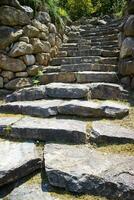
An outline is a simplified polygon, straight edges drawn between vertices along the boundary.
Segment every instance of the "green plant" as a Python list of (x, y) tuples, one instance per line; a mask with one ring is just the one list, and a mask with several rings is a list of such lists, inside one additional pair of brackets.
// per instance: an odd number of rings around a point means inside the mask
[(13, 128), (9, 125), (5, 127), (3, 128), (5, 129), (3, 129), (6, 134), (7, 135), (11, 133), (12, 129)]
[(34, 78), (32, 80), (33, 84), (36, 86), (40, 85), (40, 82), (39, 77), (43, 75), (43, 71), (42, 70), (38, 70), (38, 72), (36, 76), (34, 76)]

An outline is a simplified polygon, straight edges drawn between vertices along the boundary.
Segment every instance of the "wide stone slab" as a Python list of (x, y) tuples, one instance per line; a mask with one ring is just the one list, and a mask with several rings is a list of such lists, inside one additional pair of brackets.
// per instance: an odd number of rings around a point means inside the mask
[[(39, 151), (33, 143), (21, 143), (13, 142), (2, 140), (0, 140), (0, 163), (1, 161), (0, 168), (0, 186), (2, 186), (10, 182), (12, 182), (31, 173), (36, 170), (40, 168), (41, 168), (41, 155)], [(0, 120), (1, 122), (1, 118)]]
[(41, 86), (37, 86), (25, 88), (18, 90), (9, 95), (6, 96), (6, 100), (7, 102), (20, 101), (31, 101), (36, 100), (43, 99), (47, 97), (46, 92), (45, 86), (43, 85)]
[(90, 92), (89, 97), (92, 99), (97, 99), (106, 100), (104, 99), (110, 100), (114, 100), (123, 99), (127, 97), (128, 96), (128, 92), (121, 86), (117, 84), (107, 83), (93, 83), (89, 84), (89, 90)]
[(47, 85), (46, 86), (46, 90), (48, 97), (59, 98), (71, 99), (76, 98), (74, 99), (79, 98), (86, 98), (88, 95), (88, 86), (79, 84), (72, 84), (56, 83), (52, 83)]
[(117, 83), (118, 81), (118, 77), (116, 72), (90, 72), (86, 71), (88, 72), (80, 72), (76, 73), (76, 78), (78, 83), (83, 83), (98, 82), (104, 82), (113, 83)]
[(36, 101), (25, 101), (15, 102), (4, 104), (0, 106), (0, 112), (8, 113), (21, 114), (34, 116), (41, 117), (46, 117), (58, 115), (58, 106), (59, 106), (64, 102), (61, 100), (40, 100)]
[(104, 117), (115, 118), (119, 118), (123, 117), (128, 114), (129, 110), (129, 108), (125, 105), (118, 103), (116, 103), (111, 101), (97, 102), (91, 101), (87, 101), (71, 100), (73, 101), (66, 102), (62, 104), (58, 107), (58, 111), (60, 114), (67, 115), (74, 115), (86, 117)]
[(47, 141), (53, 141), (71, 143), (86, 143), (88, 138), (88, 135), (86, 131), (86, 123), (87, 122), (78, 120), (72, 119), (49, 118), (47, 119), (31, 117), (22, 117), (17, 121), (11, 118), (1, 117), (0, 120), (0, 135), (7, 138), (8, 137), (18, 139), (26, 139)]
[(90, 137), (90, 139), (98, 143), (101, 142), (117, 142), (121, 143), (126, 142), (133, 142), (134, 144), (134, 129), (131, 129), (127, 128), (111, 123), (102, 122), (96, 121), (97, 122), (93, 122), (92, 129)]
[(134, 181), (133, 177), (134, 171), (134, 157), (132, 156), (117, 155), (107, 154), (103, 154), (91, 149), (87, 146), (81, 145), (82, 146), (51, 144), (46, 144), (44, 152), (45, 164), (45, 168), (49, 182), (51, 185), (62, 188), (66, 189), (68, 191), (78, 193), (89, 193), (99, 195), (106, 196), (110, 198), (122, 200), (132, 200), (134, 196)]
[(55, 116), (60, 114), (65, 115), (70, 115), (86, 117), (95, 117), (100, 118), (98, 117), (118, 118), (123, 117), (128, 114), (129, 110), (129, 108), (125, 105), (118, 103), (114, 104), (116, 103), (109, 101), (104, 102), (98, 101), (97, 102), (90, 100), (91, 101), (73, 100), (67, 101), (52, 99), (54, 100), (47, 100), (29, 101), (15, 102), (3, 104), (0, 107), (0, 112), (3, 113), (8, 113), (21, 114), (34, 116), (39, 117), (44, 117)]

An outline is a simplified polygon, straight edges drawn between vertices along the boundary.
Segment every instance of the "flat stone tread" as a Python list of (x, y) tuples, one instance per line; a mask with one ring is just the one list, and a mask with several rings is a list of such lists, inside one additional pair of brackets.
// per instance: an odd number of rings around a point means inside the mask
[[(47, 144), (44, 151), (45, 159), (45, 167), (48, 178), (50, 184), (55, 186), (64, 188), (72, 192), (82, 193), (86, 193), (94, 191), (94, 194), (98, 194), (97, 193), (109, 196), (113, 195), (117, 198), (120, 192), (122, 196), (119, 198), (124, 200), (127, 199), (132, 199), (134, 187), (134, 178), (133, 180), (134, 172), (134, 156), (128, 156), (112, 154), (105, 154), (89, 148), (88, 146), (63, 145), (55, 144)], [(124, 192), (126, 194), (124, 198), (122, 198)], [(115, 186), (112, 189), (112, 185)], [(126, 197), (128, 192), (128, 198)]]
[[(25, 116), (20, 120), (13, 124), (10, 124), (8, 121), (8, 126), (10, 126), (9, 135), (11, 138), (20, 139), (40, 140), (47, 141), (69, 142), (74, 143), (85, 143), (87, 140), (87, 135), (86, 128), (87, 122), (85, 121), (80, 120), (76, 119), (53, 118), (41, 118), (26, 116)], [(7, 137), (6, 130), (7, 124), (4, 125), (3, 121), (6, 119), (1, 117), (0, 120), (0, 135), (6, 137)], [(2, 128), (1, 125), (1, 121), (2, 123)]]
[(120, 138), (126, 138), (134, 140), (134, 129), (128, 128), (123, 127), (113, 123), (104, 122), (96, 121), (97, 122), (93, 122), (92, 127), (92, 131), (93, 137), (97, 139), (98, 138), (102, 136), (102, 137), (104, 136), (109, 137), (113, 138), (111, 137)]
[[(2, 140), (0, 140), (0, 162), (1, 160), (0, 169), (0, 186), (1, 186), (8, 183), (18, 179), (40, 168), (41, 166), (41, 155), (39, 151), (34, 143), (26, 142), (14, 142)], [(0, 118), (0, 122), (5, 121), (6, 121), (6, 118)], [(11, 122), (12, 124), (12, 120), (10, 118)], [(7, 126), (6, 122), (5, 123)]]
[(107, 116), (112, 117), (116, 117), (116, 115), (121, 114), (127, 114), (129, 110), (128, 106), (110, 101), (98, 101), (96, 102), (92, 100), (88, 101), (76, 100), (59, 100), (53, 99), (55, 100), (39, 100), (30, 102), (28, 101), (17, 102), (7, 103), (0, 106), (0, 112), (10, 113), (25, 114), (33, 116), (43, 117), (47, 117), (60, 114), (64, 115), (69, 115), (91, 117), (105, 117)]

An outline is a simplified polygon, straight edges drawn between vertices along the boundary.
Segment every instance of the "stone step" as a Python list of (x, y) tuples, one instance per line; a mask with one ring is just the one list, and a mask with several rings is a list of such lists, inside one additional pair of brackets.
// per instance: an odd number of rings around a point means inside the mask
[(86, 131), (86, 121), (82, 121), (77, 119), (70, 119), (64, 118), (66, 119), (60, 118), (39, 118), (27, 116), (22, 116), (18, 117), (13, 116), (9, 117), (0, 117), (0, 136), (7, 138), (19, 139), (37, 140), (41, 141), (50, 142), (51, 141), (60, 143), (62, 142), (79, 144), (82, 143), (86, 143), (88, 139), (88, 134)]
[[(38, 169), (40, 169), (41, 168), (42, 160), (39, 150), (34, 143), (30, 143), (26, 142), (22, 143), (7, 141), (0, 139), (0, 163), (1, 161), (0, 168), (0, 187), (4, 185), (17, 180), (20, 179), (20, 178), (32, 173)], [(9, 133), (11, 129), (10, 124), (14, 123), (17, 119), (18, 118), (12, 117), (11, 121), (10, 118), (3, 118), (3, 122), (1, 118), (0, 119), (1, 123), (0, 128), (1, 126), (0, 133), (2, 131), (4, 123), (9, 125), (6, 128), (5, 126), (5, 131), (8, 135), (8, 131)]]
[(92, 129), (90, 136), (90, 140), (97, 143), (102, 143), (106, 142), (107, 143), (125, 143), (133, 142), (134, 144), (134, 129), (125, 128), (121, 126), (117, 125), (113, 123), (110, 123), (97, 121), (95, 122), (93, 122)]
[(82, 41), (82, 43), (79, 39), (79, 43), (77, 40), (73, 40), (71, 43), (71, 39), (70, 41), (67, 42), (69, 43), (65, 43), (61, 46), (64, 47), (79, 47), (77, 46), (81, 47), (83, 45), (88, 45), (88, 47), (96, 46), (97, 48), (99, 45), (99, 48), (107, 45), (116, 45), (118, 48), (118, 41), (117, 40), (111, 41), (93, 41), (93, 42), (89, 40), (85, 41)]
[(106, 100), (104, 99), (115, 100), (127, 98), (128, 93), (127, 91), (123, 89), (123, 87), (117, 84), (101, 83), (81, 84), (58, 83), (57, 83), (50, 83), (50, 84), (43, 86), (45, 85), (33, 87), (20, 89), (21, 90), (16, 91), (10, 95), (7, 96), (6, 99), (7, 102), (20, 101), (30, 101), (44, 99), (52, 98), (65, 99), (88, 99), (86, 98), (95, 99), (99, 99)]
[(118, 71), (118, 67), (117, 65), (103, 64), (96, 64), (86, 63), (82, 63), (80, 64), (72, 64), (72, 65), (70, 64), (58, 66), (49, 66), (44, 69), (45, 74), (46, 73), (59, 72), (76, 72), (80, 71), (78, 72), (87, 71), (103, 71), (107, 72), (114, 71)]
[(81, 45), (77, 44), (76, 46), (67, 46), (67, 44), (64, 48), (64, 46), (59, 48), (59, 51), (64, 51), (75, 50), (73, 51), (78, 50), (82, 50), (80, 49), (84, 50), (91, 49), (89, 50), (94, 50), (98, 49), (103, 50), (116, 51), (116, 50), (119, 51), (119, 47), (116, 46), (118, 45), (113, 45), (105, 46), (107, 45), (101, 46), (101, 49), (100, 47), (92, 46), (92, 47), (87, 44), (83, 44)]
[(92, 194), (96, 195), (105, 196), (111, 199), (111, 198), (121, 200), (132, 200), (134, 196), (134, 186), (133, 181), (134, 167), (133, 169), (134, 163), (134, 156), (130, 156), (111, 154), (107, 154), (101, 153), (84, 145), (80, 146), (76, 145), (54, 144), (46, 144), (44, 154), (45, 165), (44, 165), (49, 183), (53, 186), (61, 188), (67, 191), (79, 194)]
[(110, 35), (114, 33), (116, 34), (120, 32), (119, 31), (118, 29), (113, 29), (109, 30), (111, 29), (104, 30), (100, 30), (96, 31), (95, 29), (95, 31), (90, 29), (91, 30), (86, 30), (88, 29), (84, 30), (80, 32), (81, 36), (95, 36), (99, 35), (97, 36), (104, 35)]
[(119, 62), (118, 61), (117, 57), (108, 57), (104, 58), (106, 57), (96, 56), (79, 56), (77, 57), (66, 57), (54, 58), (51, 62), (50, 64), (54, 66), (58, 65), (71, 64), (89, 63), (104, 64), (108, 64), (115, 65)]
[(93, 83), (97, 82), (114, 83), (118, 83), (119, 81), (119, 80), (118, 76), (116, 72), (109, 72), (87, 71), (81, 72), (61, 72), (45, 73), (39, 77), (39, 80), (41, 84), (46, 84), (54, 82), (71, 83)]
[(103, 118), (101, 117), (108, 118), (121, 118), (127, 115), (129, 111), (129, 110), (128, 106), (110, 101), (102, 102), (101, 101), (95, 102), (91, 100), (90, 101), (74, 100), (69, 101), (57, 100), (37, 100), (39, 101), (35, 101), (29, 102), (31, 101), (16, 102), (4, 104), (0, 106), (0, 113), (7, 113), (20, 114), (33, 116), (37, 117), (41, 117), (45, 118), (58, 115), (70, 115), (82, 117), (92, 117)]
[(94, 50), (96, 49), (91, 50), (93, 49), (89, 49), (79, 50), (79, 47), (78, 50), (68, 50), (67, 53), (68, 58), (70, 55), (70, 57), (85, 56), (96, 56), (111, 57), (118, 57), (119, 55), (119, 51), (111, 51), (98, 49)]
[(107, 37), (104, 35), (100, 35), (99, 37), (95, 35), (93, 36), (83, 36), (71, 37), (73, 36), (69, 37), (69, 40), (67, 41), (75, 39), (79, 42), (81, 40), (87, 40), (85, 39), (90, 40), (100, 41), (107, 40), (105, 41), (113, 40), (117, 40), (118, 36), (117, 33), (115, 34), (107, 35)]
[(76, 73), (76, 79), (78, 83), (89, 83), (98, 82), (113, 83), (118, 83), (119, 81), (119, 80), (118, 76), (116, 72), (97, 72), (91, 71), (93, 72), (88, 72), (84, 71), (86, 72), (80, 72)]

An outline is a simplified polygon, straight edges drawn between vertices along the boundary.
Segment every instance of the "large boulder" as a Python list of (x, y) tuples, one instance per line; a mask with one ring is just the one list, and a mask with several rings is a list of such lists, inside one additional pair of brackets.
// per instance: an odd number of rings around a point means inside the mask
[(45, 41), (41, 41), (41, 40), (37, 38), (33, 38), (32, 40), (31, 38), (31, 43), (33, 46), (33, 53), (35, 53), (35, 54), (44, 52), (45, 53), (49, 53), (51, 48), (51, 46), (49, 42)]
[(0, 20), (1, 24), (9, 26), (13, 26), (22, 25), (22, 26), (30, 23), (30, 19), (29, 15), (25, 12), (21, 10), (19, 10), (13, 7), (7, 6), (1, 6), (0, 9)]
[(32, 21), (32, 25), (41, 31), (47, 33), (48, 34), (49, 33), (48, 28), (45, 24), (43, 24), (39, 21), (35, 19), (33, 20)]
[(132, 56), (134, 51), (134, 38), (130, 37), (127, 37), (123, 42), (121, 47), (120, 56), (122, 58), (124, 58)]
[(19, 59), (17, 59), (11, 58), (3, 54), (0, 54), (0, 69), (2, 69), (8, 71), (17, 72), (24, 71), (26, 69), (26, 65)]
[(22, 29), (18, 30), (17, 29), (6, 26), (1, 26), (0, 29), (0, 49), (5, 49), (9, 46), (14, 42), (18, 40), (21, 35), (22, 35), (23, 31)]
[(134, 59), (129, 59), (131, 60), (125, 59), (119, 62), (119, 71), (121, 75), (134, 75)]
[(15, 43), (9, 54), (10, 54), (11, 57), (17, 57), (22, 56), (28, 54), (32, 54), (33, 50), (33, 48), (31, 44), (27, 44), (27, 43), (20, 41), (22, 42), (19, 42)]
[(24, 27), (24, 34), (30, 38), (33, 38), (36, 37), (34, 38), (38, 37), (39, 33), (39, 30), (35, 27), (31, 25), (28, 25)]
[(129, 17), (124, 26), (124, 32), (126, 36), (133, 36), (134, 38), (134, 15), (133, 15), (129, 16)]

